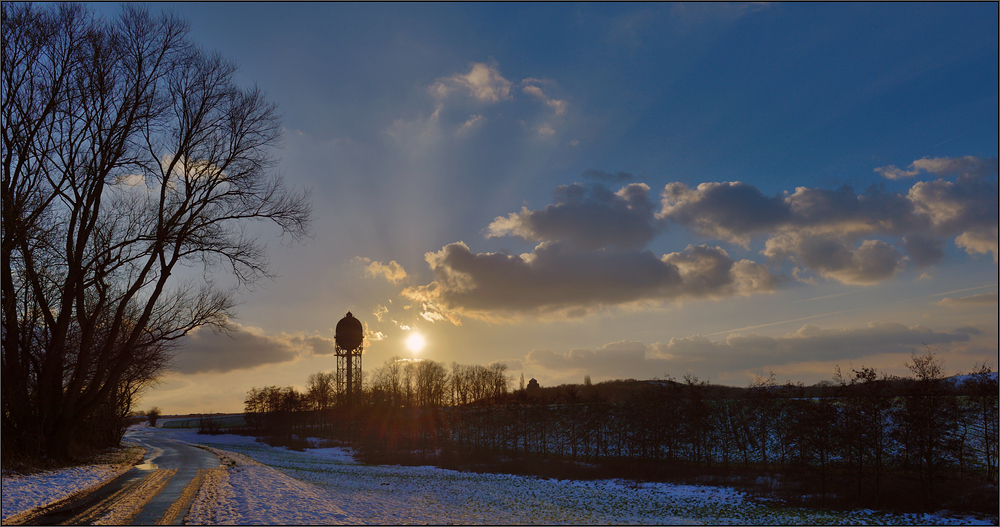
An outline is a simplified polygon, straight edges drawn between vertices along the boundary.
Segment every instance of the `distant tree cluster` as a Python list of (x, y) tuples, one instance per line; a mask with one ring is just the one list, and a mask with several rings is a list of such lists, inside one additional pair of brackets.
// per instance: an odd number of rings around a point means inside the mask
[[(422, 409), (426, 415), (449, 405), (502, 404), (510, 393), (510, 381), (505, 364), (496, 363), (489, 366), (452, 364), (450, 373), (443, 364), (429, 360), (410, 360), (392, 357), (381, 366), (361, 376), (359, 383), (362, 387), (354, 402), (356, 412), (348, 412), (346, 394), (339, 391), (335, 372), (321, 372), (309, 376), (306, 392), (301, 393), (293, 387), (277, 387), (251, 388), (244, 403), (246, 425), (250, 432), (266, 436), (288, 436), (297, 430), (306, 431), (343, 429), (351, 421), (357, 430), (380, 429), (388, 436), (405, 433), (411, 427), (390, 425), (391, 421), (413, 414), (415, 409)], [(359, 419), (384, 421), (377, 427), (354, 423)], [(386, 441), (390, 444), (400, 444), (400, 439), (370, 438), (372, 442)]]
[[(524, 456), (597, 462), (634, 462), (645, 469), (791, 471), (809, 475), (823, 506), (830, 489), (852, 493), (857, 502), (877, 507), (901, 478), (908, 479), (929, 507), (936, 502), (943, 476), (977, 477), (996, 485), (998, 458), (998, 387), (995, 373), (982, 364), (958, 388), (943, 377), (940, 361), (930, 352), (910, 358), (911, 378), (896, 378), (866, 367), (845, 376), (838, 370), (833, 381), (809, 389), (799, 384), (778, 384), (773, 377), (758, 377), (745, 390), (715, 386), (686, 375), (682, 381), (618, 381), (509, 392), (504, 366), (452, 366), (450, 373), (438, 362), (391, 359), (368, 375), (360, 403), (352, 412), (337, 406), (337, 396), (324, 417), (316, 401), (319, 390), (311, 380), (308, 394), (299, 397), (292, 388), (251, 390), (246, 403), (247, 419), (259, 433), (325, 436), (349, 440), (369, 462), (402, 462), (415, 451), (492, 452), (503, 457)], [(298, 414), (288, 408), (293, 401), (300, 401)]]
[[(203, 325), (226, 328), (234, 305), (234, 290), (215, 287), (208, 269), (231, 270), (238, 288), (269, 275), (264, 248), (248, 225), (257, 220), (272, 222), (296, 240), (306, 233), (309, 212), (306, 197), (289, 194), (273, 170), (273, 148), (282, 132), (275, 107), (256, 89), (243, 89), (234, 84), (235, 67), (220, 56), (203, 52), (186, 37), (188, 25), (170, 15), (154, 16), (138, 5), (124, 5), (118, 17), (102, 20), (80, 4), (3, 3), (2, 10), (2, 243), (2, 451), (4, 459), (72, 458), (76, 453), (118, 444), (136, 398), (160, 376), (186, 332)], [(181, 279), (189, 267), (204, 267), (204, 277)]]

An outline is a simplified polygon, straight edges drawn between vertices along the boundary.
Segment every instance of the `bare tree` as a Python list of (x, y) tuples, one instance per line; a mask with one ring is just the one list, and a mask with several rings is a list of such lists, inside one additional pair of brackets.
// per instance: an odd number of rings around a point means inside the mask
[[(110, 399), (128, 373), (148, 352), (165, 353), (191, 329), (205, 324), (225, 328), (234, 306), (233, 288), (252, 286), (259, 279), (270, 277), (264, 247), (250, 225), (266, 220), (297, 241), (308, 233), (308, 196), (286, 192), (281, 177), (273, 172), (274, 147), (281, 136), (277, 113), (258, 88), (242, 89), (233, 82), (235, 67), (220, 56), (199, 51), (186, 37), (187, 24), (169, 15), (154, 17), (140, 7), (125, 5), (115, 20), (100, 20), (80, 5), (3, 4), (3, 279), (3, 361), (4, 451), (10, 439), (28, 437), (7, 432), (34, 429), (46, 454), (66, 458), (73, 432), (88, 414)], [(211, 273), (219, 268), (231, 271), (236, 285), (221, 289)], [(202, 279), (179, 280), (181, 267), (203, 266)], [(11, 408), (26, 402), (28, 410)], [(156, 378), (159, 366), (146, 376)]]
[(974, 367), (969, 381), (971, 396), (969, 401), (975, 430), (973, 442), (984, 467), (987, 480), (995, 482), (997, 478), (998, 442), (998, 382), (996, 373), (984, 362)]
[(335, 375), (331, 372), (320, 372), (309, 375), (307, 383), (307, 397), (314, 409), (323, 411), (333, 406), (335, 398)]
[(444, 366), (434, 361), (422, 360), (416, 364), (414, 380), (416, 387), (416, 404), (425, 407), (439, 407), (444, 406), (446, 393), (448, 385), (448, 375)]
[(947, 445), (950, 435), (955, 428), (958, 415), (956, 400), (947, 393), (942, 361), (928, 347), (924, 355), (911, 354), (911, 363), (905, 364), (915, 377), (908, 386), (904, 405), (900, 412), (899, 421), (906, 430), (906, 449), (911, 463), (915, 465), (923, 493), (924, 501), (930, 506), (935, 505), (937, 496), (935, 492), (941, 470), (947, 461)]

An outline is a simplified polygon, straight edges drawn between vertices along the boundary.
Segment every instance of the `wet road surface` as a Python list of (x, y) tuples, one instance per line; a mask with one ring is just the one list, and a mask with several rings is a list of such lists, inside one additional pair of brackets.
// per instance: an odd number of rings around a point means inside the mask
[(202, 482), (205, 471), (219, 466), (219, 458), (208, 451), (164, 437), (154, 431), (129, 431), (126, 441), (137, 442), (148, 449), (141, 464), (137, 465), (121, 476), (89, 495), (70, 502), (29, 520), (30, 523), (42, 525), (83, 525), (98, 522), (106, 524), (155, 525), (181, 525)]

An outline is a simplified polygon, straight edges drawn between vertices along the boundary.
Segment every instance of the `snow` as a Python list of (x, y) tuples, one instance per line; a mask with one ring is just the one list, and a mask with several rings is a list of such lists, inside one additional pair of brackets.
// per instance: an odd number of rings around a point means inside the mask
[(17, 523), (20, 517), (26, 516), (33, 511), (47, 506), (76, 494), (89, 492), (129, 470), (132, 466), (132, 461), (137, 461), (141, 453), (132, 446), (124, 455), (106, 464), (92, 464), (43, 472), (25, 476), (4, 474), (2, 478), (2, 520), (4, 524)]
[(620, 480), (578, 481), (542, 479), (512, 475), (467, 473), (430, 467), (368, 466), (355, 462), (348, 448), (314, 448), (298, 452), (257, 442), (253, 438), (233, 435), (203, 436), (192, 431), (176, 430), (167, 432), (178, 439), (209, 446), (223, 457), (223, 466), (208, 477), (185, 522), (196, 524), (454, 524), (927, 524), (961, 524), (990, 523), (966, 517), (956, 518), (942, 515), (890, 514), (870, 510), (834, 512), (792, 508), (754, 499), (732, 488), (635, 482)]
[[(368, 466), (356, 462), (349, 448), (313, 448), (298, 452), (257, 442), (254, 438), (234, 435), (198, 435), (195, 430), (157, 428), (149, 431), (211, 448), (222, 458), (222, 467), (206, 471), (205, 480), (184, 522), (195, 524), (525, 524), (987, 524), (991, 522), (969, 517), (952, 517), (941, 514), (892, 514), (868, 510), (831, 512), (794, 508), (753, 498), (730, 487), (641, 483), (623, 480), (571, 481), (496, 474), (466, 473), (432, 467)], [(33, 508), (43, 506), (116, 476), (123, 469), (105, 465), (91, 465), (23, 477), (3, 478), (3, 523), (9, 523)]]

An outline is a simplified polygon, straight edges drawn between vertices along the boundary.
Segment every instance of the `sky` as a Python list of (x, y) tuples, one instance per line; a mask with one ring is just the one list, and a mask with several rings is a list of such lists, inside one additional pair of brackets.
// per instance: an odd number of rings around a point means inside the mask
[[(312, 191), (313, 235), (305, 244), (291, 244), (264, 225), (276, 279), (241, 292), (235, 331), (225, 335), (198, 328), (142, 404), (172, 413), (240, 411), (247, 390), (268, 385), (304, 387), (309, 374), (335, 369), (334, 326), (350, 310), (365, 326), (364, 370), (370, 371), (394, 356), (463, 364), (506, 363), (515, 388), (521, 375), (545, 386), (622, 378), (649, 379), (690, 375), (715, 383), (744, 387), (757, 376), (811, 384), (863, 366), (903, 376), (911, 354), (934, 350), (949, 374), (967, 372), (983, 361), (996, 368), (998, 353), (998, 7), (996, 3), (698, 4), (508, 4), (170, 3), (149, 5), (189, 20), (191, 40), (238, 63), (238, 82), (261, 87), (280, 108), (284, 133), (278, 166), (290, 187)], [(407, 345), (414, 333), (424, 337), (419, 351)], [(98, 4), (95, 10), (112, 14), (115, 5)]]

